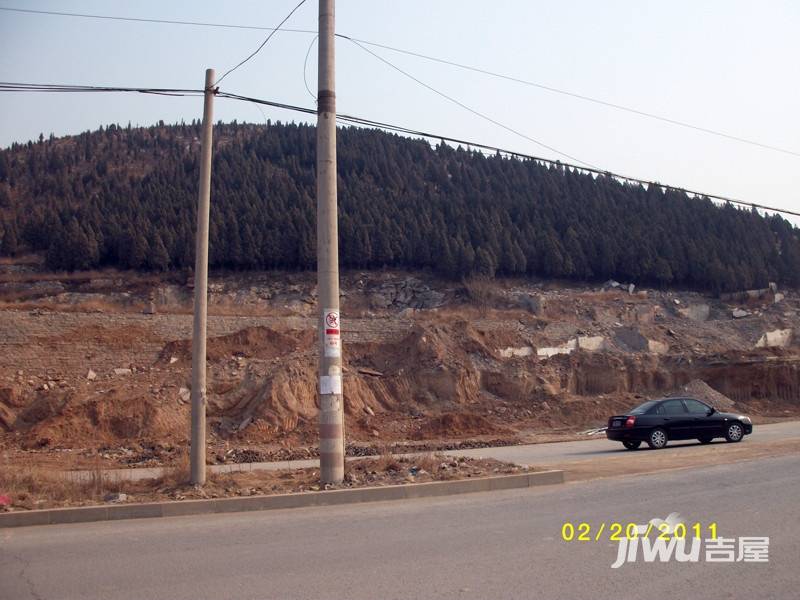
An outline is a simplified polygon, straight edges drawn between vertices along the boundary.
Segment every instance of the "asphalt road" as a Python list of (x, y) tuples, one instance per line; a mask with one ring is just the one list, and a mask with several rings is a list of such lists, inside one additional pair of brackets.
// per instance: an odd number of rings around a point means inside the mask
[[(489, 457), (501, 460), (521, 464), (538, 465), (552, 463), (562, 463), (612, 455), (629, 453), (632, 457), (647, 454), (647, 444), (642, 445), (643, 450), (635, 452), (626, 451), (621, 443), (608, 440), (603, 433), (593, 437), (598, 438), (583, 441), (561, 442), (453, 451), (452, 455)], [(744, 439), (743, 444), (750, 442), (770, 442), (794, 439), (800, 439), (800, 420), (763, 425), (754, 425), (753, 433)], [(681, 448), (681, 452), (703, 452), (703, 447), (695, 440), (669, 442), (666, 450), (657, 451), (663, 453), (673, 449)], [(716, 439), (713, 444), (726, 444), (724, 439)]]
[[(714, 467), (606, 479), (546, 487), (419, 500), (291, 510), (0, 530), (0, 597), (4, 599), (255, 599), (334, 598), (338, 599), (631, 598), (796, 598), (800, 579), (800, 461), (791, 456)], [(563, 522), (645, 522), (678, 511), (690, 522), (716, 522), (721, 537), (770, 536), (769, 563), (639, 563), (610, 569), (617, 556), (617, 542), (565, 542), (559, 537)]]

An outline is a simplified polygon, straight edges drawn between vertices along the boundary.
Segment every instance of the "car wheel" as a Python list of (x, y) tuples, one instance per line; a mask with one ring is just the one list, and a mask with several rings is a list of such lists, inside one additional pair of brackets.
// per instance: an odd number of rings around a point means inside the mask
[(729, 423), (725, 433), (725, 437), (728, 442), (738, 442), (742, 440), (744, 436), (744, 432), (743, 428), (741, 424), (737, 422)]
[(702, 444), (708, 444), (712, 442), (713, 438), (711, 437), (702, 437), (697, 439)]
[(651, 431), (649, 436), (647, 442), (650, 448), (655, 449), (660, 449), (664, 448), (667, 444), (668, 439), (667, 434), (665, 430), (661, 428), (656, 428)]
[(639, 448), (641, 444), (641, 441), (624, 441), (622, 442), (625, 448), (629, 450), (633, 450)]

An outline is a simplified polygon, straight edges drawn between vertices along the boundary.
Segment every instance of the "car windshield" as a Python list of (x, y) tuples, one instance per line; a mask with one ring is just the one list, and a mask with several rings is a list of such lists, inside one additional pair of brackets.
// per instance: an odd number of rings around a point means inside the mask
[(656, 401), (648, 401), (634, 408), (627, 413), (630, 415), (638, 415), (646, 413), (648, 410), (656, 404)]

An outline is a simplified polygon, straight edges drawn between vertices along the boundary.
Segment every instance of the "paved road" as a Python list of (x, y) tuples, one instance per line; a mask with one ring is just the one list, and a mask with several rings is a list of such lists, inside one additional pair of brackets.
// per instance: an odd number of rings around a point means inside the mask
[[(624, 449), (621, 443), (608, 441), (603, 432), (598, 438), (584, 441), (562, 442), (517, 446), (464, 450), (451, 453), (466, 456), (481, 456), (521, 464), (535, 465), (576, 461), (628, 453), (632, 456), (647, 454), (646, 452), (630, 452)], [(764, 442), (800, 439), (800, 421), (793, 421), (763, 425), (755, 425), (753, 433), (745, 438), (744, 445), (748, 442)], [(694, 440), (668, 443), (667, 449), (681, 448), (681, 452), (703, 452), (703, 447)], [(720, 439), (713, 443), (725, 444), (725, 441)]]
[[(625, 477), (547, 487), (476, 494), (444, 498), (268, 512), (26, 528), (0, 531), (0, 599), (188, 599), (396, 599), (615, 598), (748, 598), (796, 598), (799, 583), (800, 531), (800, 463), (795, 456), (636, 477)], [(626, 565), (617, 570), (609, 568), (617, 554), (616, 542), (562, 542), (559, 534), (564, 521), (643, 523), (678, 510), (688, 521), (717, 522), (721, 536), (770, 536), (768, 564), (663, 563)]]
[[(596, 438), (570, 442), (558, 442), (452, 451), (445, 453), (454, 456), (465, 456), (482, 457), (528, 465), (545, 465), (590, 459), (596, 457), (617, 455), (626, 452), (620, 443), (610, 442), (603, 433)], [(747, 437), (745, 441), (776, 441), (792, 439), (800, 439), (800, 420), (766, 425), (756, 425), (753, 434)], [(212, 472), (293, 469), (320, 466), (317, 459), (222, 465), (214, 465), (209, 467)], [(159, 477), (164, 469), (156, 468), (112, 469), (106, 471), (108, 476), (126, 479), (143, 479)], [(693, 452), (702, 451), (695, 440), (687, 442), (673, 442), (667, 447), (673, 449), (680, 447), (684, 451)], [(72, 472), (72, 476), (90, 479), (96, 474), (91, 471)], [(714, 443), (725, 443), (722, 439)]]

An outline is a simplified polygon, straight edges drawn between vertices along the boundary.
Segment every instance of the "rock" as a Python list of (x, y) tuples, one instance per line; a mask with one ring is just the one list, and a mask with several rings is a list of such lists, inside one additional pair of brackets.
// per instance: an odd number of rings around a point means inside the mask
[(97, 374), (91, 369), (89, 369), (86, 375), (86, 379), (92, 381), (96, 380)]
[(502, 358), (523, 357), (531, 356), (533, 353), (533, 348), (529, 346), (517, 347), (519, 348), (512, 347), (508, 347), (504, 349), (500, 349), (499, 353)]
[(576, 347), (576, 340), (571, 340), (560, 346), (552, 347), (543, 347), (537, 348), (537, 356), (541, 358), (549, 358), (558, 354), (570, 354)]
[(669, 348), (668, 344), (659, 341), (653, 340), (648, 340), (648, 352), (656, 354), (665, 354), (668, 352)]
[(630, 327), (625, 328), (620, 328), (615, 331), (614, 342), (621, 349), (628, 352), (640, 352), (648, 350), (648, 341), (646, 337), (642, 335), (638, 329)]
[(0, 401), (0, 430), (12, 431), (16, 418), (15, 414), (7, 407)]
[(680, 305), (681, 303), (682, 302), (678, 299), (676, 297), (673, 301), (675, 305)]
[(780, 329), (767, 332), (763, 334), (756, 344), (756, 348), (777, 347), (787, 347), (790, 345), (792, 337), (792, 329)]
[(171, 356), (169, 360), (169, 364), (173, 364), (177, 362), (178, 362), (179, 359), (177, 357), (173, 356)]
[(543, 401), (540, 406), (541, 406), (541, 409), (545, 411), (549, 411), (550, 409), (550, 408), (549, 404), (545, 401)]
[(371, 433), (373, 437), (380, 437), (380, 433), (376, 430), (373, 429)]
[(382, 372), (372, 369), (364, 367), (357, 368), (357, 372), (366, 375), (377, 377), (383, 377), (384, 375)]
[(104, 496), (104, 502), (115, 503), (125, 502), (127, 499), (127, 494), (119, 492), (121, 493), (109, 493)]
[(375, 414), (374, 410), (370, 407), (369, 406), (365, 406), (364, 408), (364, 412), (371, 416), (374, 416)]
[(382, 293), (373, 293), (370, 299), (370, 302), (373, 308), (388, 308), (391, 304), (392, 300), (386, 295)]
[(785, 296), (783, 293), (775, 293), (774, 298), (774, 303), (776, 303), (776, 304), (784, 300)]
[(632, 295), (635, 289), (635, 285), (631, 283), (628, 287), (628, 292), (631, 296)]
[(732, 317), (735, 319), (743, 318), (751, 315), (752, 314), (748, 311), (743, 309), (737, 308), (732, 311)]
[(189, 402), (189, 401), (191, 397), (191, 393), (189, 389), (184, 387), (181, 387), (178, 392), (179, 398), (182, 402)]
[(703, 322), (707, 321), (710, 315), (710, 306), (707, 304), (694, 304), (678, 310), (679, 314), (694, 321)]
[(602, 336), (580, 336), (575, 339), (576, 349), (591, 351), (601, 351), (607, 348), (606, 339)]
[(129, 368), (115, 368), (113, 371), (115, 375), (121, 376), (122, 375), (128, 375), (132, 374), (132, 370)]

